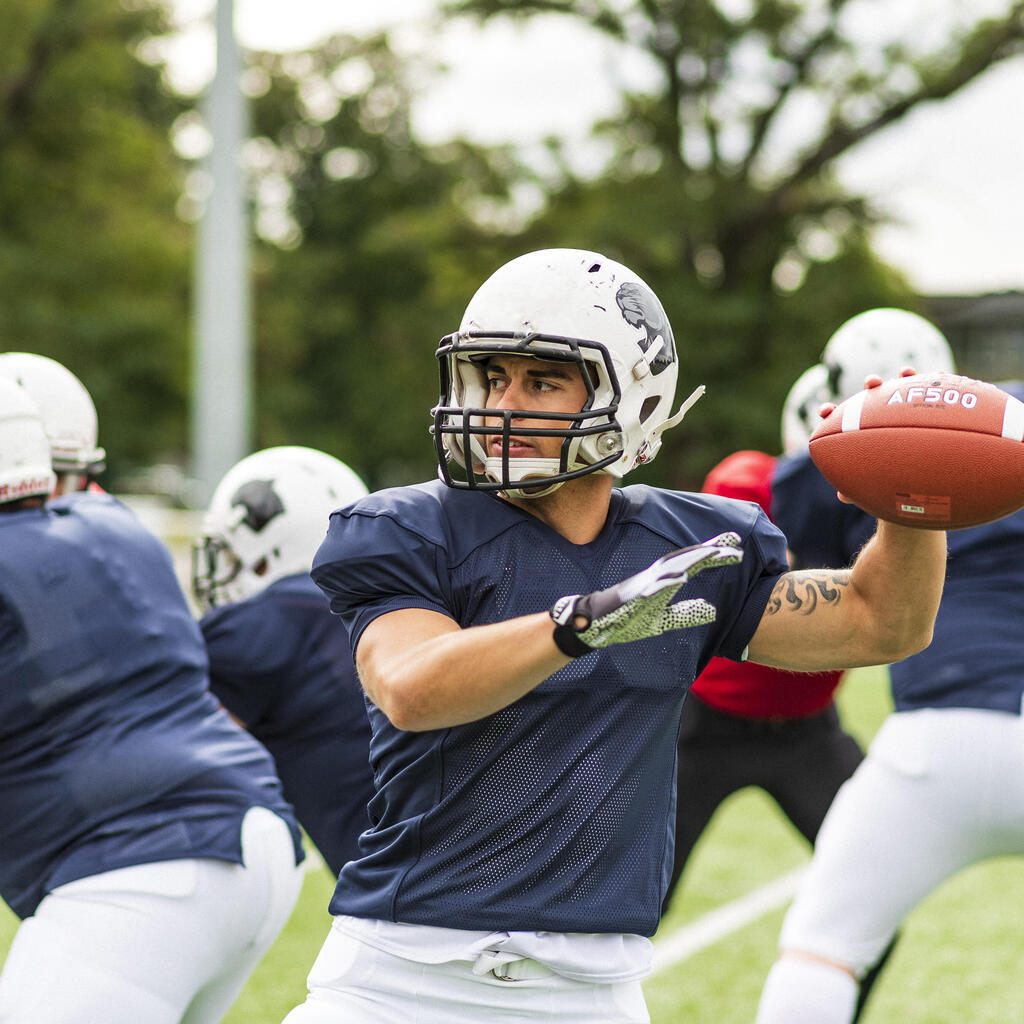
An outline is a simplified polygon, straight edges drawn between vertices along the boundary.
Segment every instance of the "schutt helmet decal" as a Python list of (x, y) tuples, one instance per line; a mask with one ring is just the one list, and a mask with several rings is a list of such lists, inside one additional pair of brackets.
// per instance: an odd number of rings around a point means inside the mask
[(643, 327), (646, 332), (646, 343), (640, 342), (644, 353), (659, 338), (663, 339), (663, 345), (651, 364), (651, 369), (654, 374), (659, 374), (676, 361), (676, 354), (672, 332), (666, 315), (659, 301), (652, 291), (639, 282), (624, 282), (617, 291), (616, 300), (624, 319), (633, 327)]
[(284, 512), (284, 506), (275, 491), (271, 480), (251, 480), (242, 485), (231, 498), (231, 506), (242, 506), (247, 512), (242, 522), (255, 532), (259, 532), (274, 518)]

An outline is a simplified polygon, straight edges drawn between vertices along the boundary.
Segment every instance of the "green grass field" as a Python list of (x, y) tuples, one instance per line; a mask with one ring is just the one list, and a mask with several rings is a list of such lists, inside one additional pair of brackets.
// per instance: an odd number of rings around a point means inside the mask
[[(865, 1024), (1007, 1024), (1024, 1021), (1021, 970), (1024, 936), (1017, 913), (1024, 904), (1024, 860), (1003, 859), (976, 866), (946, 884), (919, 906), (906, 922), (903, 937), (863, 1019)], [(742, 896), (808, 860), (806, 845), (763, 794), (747, 790), (733, 797), (719, 812), (695, 852), (670, 915), (665, 918), (656, 942), (705, 914)], [(649, 979), (645, 986), (653, 1024), (752, 1024), (761, 987), (772, 961), (784, 908), (771, 912)], [(289, 1009), (305, 997), (305, 976), (330, 926), (326, 907), (333, 884), (321, 867), (307, 873), (302, 896), (290, 922), (251, 980), (226, 1020), (229, 1024), (279, 1024)], [(889, 709), (885, 672), (863, 669), (851, 675), (842, 688), (840, 701), (847, 726), (865, 743)], [(6, 950), (18, 922), (7, 912), (0, 921), (0, 952)]]

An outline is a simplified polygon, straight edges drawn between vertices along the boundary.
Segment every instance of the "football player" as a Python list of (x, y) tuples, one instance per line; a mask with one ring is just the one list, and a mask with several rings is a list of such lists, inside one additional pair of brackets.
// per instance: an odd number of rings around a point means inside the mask
[[(930, 647), (890, 666), (894, 713), (883, 723), (863, 762), (835, 799), (819, 833), (810, 871), (785, 919), (780, 939), (781, 954), (766, 981), (757, 1018), (759, 1024), (850, 1024), (861, 980), (876, 964), (905, 916), (929, 893), (960, 869), (989, 857), (1024, 853), (1024, 775), (1021, 771), (1024, 729), (1020, 715), (1024, 698), (1024, 580), (1024, 510), (989, 524), (948, 533), (949, 571)], [(931, 324), (906, 311), (886, 309), (865, 312), (840, 327), (823, 351), (836, 402), (850, 396), (867, 373), (895, 378), (907, 364), (922, 370), (953, 370), (953, 358), (945, 339)], [(849, 559), (874, 528), (874, 521), (862, 511), (840, 505), (806, 454), (774, 478), (774, 514), (798, 556)], [(1009, 382), (1002, 387), (1024, 399), (1024, 385)]]
[[(858, 742), (842, 726), (834, 696), (843, 674), (837, 671), (798, 675), (748, 661), (740, 663), (716, 656), (695, 681), (685, 703), (678, 740), (677, 791), (686, 796), (677, 800), (675, 858), (663, 909), (667, 911), (691, 853), (717, 809), (732, 794), (751, 785), (767, 792), (806, 840), (812, 845), (835, 794), (864, 757)], [(777, 458), (760, 451), (739, 451), (721, 461), (707, 476), (702, 491), (758, 504), (771, 516), (771, 482)], [(783, 411), (784, 449), (790, 453), (805, 451), (822, 399), (819, 394), (825, 368), (819, 364), (795, 382)], [(861, 983), (856, 1019), (860, 1018), (879, 973), (892, 948)]]
[[(856, 740), (842, 729), (833, 696), (843, 673), (829, 672), (796, 675), (766, 666), (715, 657), (692, 685), (682, 716), (678, 745), (677, 786), (684, 798), (677, 800), (675, 860), (665, 903), (666, 909), (691, 852), (718, 807), (733, 793), (752, 785), (771, 795), (795, 827), (811, 844), (839, 786), (850, 776), (863, 756)], [(738, 451), (715, 465), (703, 484), (703, 492), (756, 503), (770, 516), (771, 478), (776, 458), (761, 451)]]
[(556, 248), (527, 254), (496, 270), (470, 301), (459, 329), (440, 345), (441, 399), (432, 416), (442, 480), (380, 491), (334, 514), (311, 572), (348, 628), (370, 711), (376, 793), (358, 857), (342, 869), (331, 905), (334, 924), (309, 977), (310, 997), (287, 1017), (288, 1024), (474, 1021), (509, 1018), (594, 1024), (648, 1019), (639, 981), (650, 969), (651, 945), (671, 865), (677, 725), (687, 687), (714, 654), (800, 670), (870, 664), (902, 656), (927, 644), (943, 578), (943, 536), (882, 523), (853, 571), (788, 573), (783, 536), (756, 506), (708, 496), (615, 485), (626, 473), (656, 457), (665, 430), (678, 422), (702, 389), (672, 413), (679, 358), (661, 302), (634, 271), (595, 252)]
[(41, 414), (24, 389), (0, 378), (0, 766), (0, 896), (22, 920), (0, 975), (0, 1018), (7, 1024), (212, 1024), (220, 1020), (289, 916), (301, 886), (301, 836), (266, 750), (233, 722), (208, 691), (205, 648), (166, 549), (124, 506), (108, 495), (76, 492), (46, 502), (56, 482)]
[(13, 381), (24, 388), (38, 406), (51, 447), (53, 469), (57, 477), (53, 496), (96, 487), (93, 481), (105, 468), (106, 451), (98, 445), (98, 424), (96, 410), (91, 396), (77, 376), (59, 362), (43, 355), (21, 352), (0, 353), (0, 376)]
[(365, 485), (348, 466), (323, 452), (299, 446), (280, 446), (256, 452), (237, 463), (217, 485), (193, 552), (193, 592), (206, 612), (200, 622), (210, 659), (210, 687), (217, 698), (273, 755), (285, 792), (301, 823), (334, 875), (357, 854), (357, 838), (368, 823), (366, 807), (374, 792), (369, 764), (369, 722), (344, 628), (308, 575), (314, 553), (325, 536), (330, 512), (368, 494)]

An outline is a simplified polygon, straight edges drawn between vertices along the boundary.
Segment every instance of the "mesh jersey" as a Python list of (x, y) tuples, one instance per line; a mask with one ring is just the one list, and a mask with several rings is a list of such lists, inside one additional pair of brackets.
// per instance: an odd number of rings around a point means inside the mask
[(295, 809), (297, 817), (335, 875), (358, 853), (358, 836), (368, 825), (366, 806), (374, 792), (369, 762), (370, 730), (362, 690), (355, 677), (347, 633), (308, 574), (284, 577), (249, 599), (212, 610), (200, 622), (210, 659), (210, 686), (215, 695), (272, 753), (287, 797)]
[(714, 653), (739, 658), (755, 631), (776, 578), (786, 570), (784, 540), (757, 507), (712, 497), (633, 487), (613, 491), (608, 520), (591, 544), (575, 546), (533, 516), (493, 495), (450, 490), (438, 482), (380, 492), (334, 514), (311, 573), (347, 626), (354, 645), (373, 618), (399, 608), (425, 608), (448, 615), (465, 628), (546, 610), (561, 596), (609, 587), (670, 551), (733, 529), (743, 538), (744, 562), (700, 573), (684, 590), (685, 597), (704, 596), (719, 609), (714, 624), (599, 650), (573, 661), (509, 707), (473, 723), (437, 731), (402, 732), (371, 704), (371, 758), (378, 793), (370, 805), (372, 827), (362, 838), (363, 858), (344, 867), (330, 907), (334, 914), (482, 930), (654, 933), (673, 857), (675, 750), (680, 708), (689, 684)]
[(29, 916), (48, 890), (75, 879), (124, 866), (191, 856), (241, 862), (240, 825), (250, 806), (269, 806), (289, 822), (300, 858), (300, 836), (265, 748), (233, 724), (207, 690), (205, 649), (166, 550), (125, 507), (109, 496), (80, 493), (53, 501), (48, 507), (0, 513), (0, 894), (19, 916)]
[[(965, 707), (1020, 712), (1024, 689), (1024, 549), (1024, 509), (995, 522), (947, 533), (949, 557), (945, 585), (930, 647), (890, 667), (894, 707), (899, 711), (930, 707)], [(807, 565), (815, 553), (831, 551), (835, 560), (821, 563), (832, 566), (846, 564), (874, 530), (875, 520), (859, 509), (840, 503), (807, 454), (780, 461), (789, 463), (784, 478), (778, 469), (773, 484), (773, 512), (802, 563)], [(1024, 400), (1024, 386), (1004, 383), (999, 386)]]

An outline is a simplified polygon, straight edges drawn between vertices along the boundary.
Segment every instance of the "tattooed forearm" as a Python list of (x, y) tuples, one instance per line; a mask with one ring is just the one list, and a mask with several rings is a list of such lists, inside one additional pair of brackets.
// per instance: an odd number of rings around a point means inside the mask
[(841, 598), (842, 590), (849, 585), (850, 571), (813, 571), (791, 572), (781, 577), (772, 592), (766, 608), (766, 614), (774, 615), (785, 609), (806, 615), (812, 614), (819, 604), (838, 604)]

